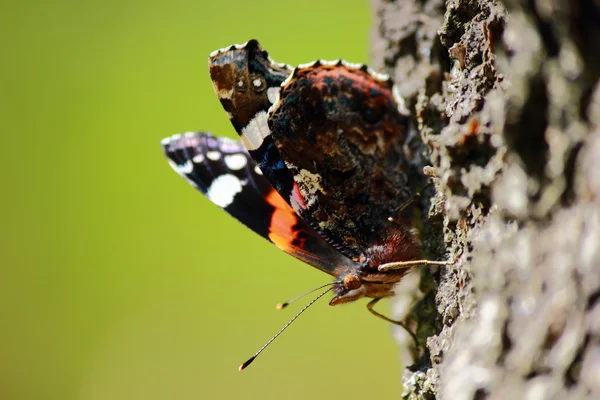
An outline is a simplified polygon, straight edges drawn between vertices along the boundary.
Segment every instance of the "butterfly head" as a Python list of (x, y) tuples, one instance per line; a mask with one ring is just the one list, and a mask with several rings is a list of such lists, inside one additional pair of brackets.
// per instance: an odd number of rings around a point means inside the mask
[(352, 272), (342, 277), (338, 284), (334, 286), (334, 291), (335, 295), (332, 299), (329, 304), (334, 305), (351, 302), (359, 299), (363, 297), (378, 298), (388, 297), (394, 295), (394, 287), (401, 279), (405, 272), (400, 273), (388, 274), (379, 272), (375, 274), (363, 274)]
[(389, 232), (381, 242), (366, 250), (365, 253), (356, 258), (354, 267), (341, 272), (338, 276), (338, 284), (334, 286), (335, 297), (330, 301), (330, 306), (354, 301), (362, 297), (379, 298), (388, 297), (394, 295), (394, 286), (399, 283), (406, 273), (407, 269), (398, 269), (386, 271), (380, 271), (379, 266), (390, 263), (413, 260), (419, 255), (419, 249), (413, 235), (398, 229)]

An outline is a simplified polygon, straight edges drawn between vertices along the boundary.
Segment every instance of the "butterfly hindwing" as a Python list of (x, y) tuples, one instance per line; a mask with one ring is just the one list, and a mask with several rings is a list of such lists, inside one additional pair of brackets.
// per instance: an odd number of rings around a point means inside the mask
[(303, 222), (290, 206), (275, 190), (256, 165), (241, 142), (221, 137), (216, 137), (208, 133), (187, 133), (182, 135), (175, 135), (162, 141), (163, 150), (174, 170), (205, 195), (214, 203), (221, 207), (243, 224), (284, 251), (305, 262), (332, 275), (349, 264), (349, 260), (343, 256), (323, 240), (320, 235)]
[[(293, 178), (298, 189), (298, 201), (292, 201), (292, 206), (310, 226), (318, 226), (322, 235), (334, 243), (342, 243), (352, 256), (358, 256), (383, 242), (390, 242), (391, 238), (402, 243), (411, 243), (411, 234), (403, 227), (410, 226), (406, 206), (413, 199), (408, 183), (409, 165), (403, 147), (409, 119), (398, 111), (398, 106), (392, 94), (392, 82), (388, 77), (374, 73), (364, 66), (338, 62), (318, 62), (296, 68), (292, 76), (282, 85), (279, 100), (269, 113), (270, 135)], [(393, 249), (397, 254), (388, 254), (388, 262), (414, 256), (407, 251), (415, 247)]]
[[(284, 199), (320, 237), (349, 258), (356, 258), (388, 236), (400, 236), (410, 241), (410, 234), (401, 227), (407, 223), (399, 212), (412, 195), (407, 186), (407, 164), (402, 145), (406, 134), (407, 118), (398, 112), (398, 106), (392, 94), (392, 82), (388, 77), (377, 74), (364, 66), (338, 62), (317, 62), (292, 69), (287, 65), (274, 62), (255, 39), (241, 45), (236, 45), (213, 52), (209, 60), (209, 67), (215, 91), (247, 150), (267, 179)], [(409, 256), (402, 251), (401, 257)]]

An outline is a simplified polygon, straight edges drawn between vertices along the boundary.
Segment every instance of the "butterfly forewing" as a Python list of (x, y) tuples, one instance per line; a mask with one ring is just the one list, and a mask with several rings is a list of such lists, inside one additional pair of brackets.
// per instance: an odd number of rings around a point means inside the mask
[(326, 243), (317, 233), (301, 220), (291, 207), (281, 197), (258, 168), (244, 147), (241, 142), (221, 137), (216, 137), (208, 133), (188, 133), (181, 135), (175, 135), (162, 141), (163, 150), (174, 170), (191, 184), (203, 193), (214, 203), (221, 207), (243, 224), (291, 255), (330, 274), (334, 275), (347, 267), (350, 261)]
[(293, 69), (287, 65), (274, 62), (256, 40), (251, 40), (242, 45), (235, 45), (213, 52), (209, 59), (209, 69), (215, 92), (242, 142), (257, 165), (261, 168), (268, 180), (289, 205), (293, 189), (293, 177), (280, 156), (270, 136), (268, 124), (268, 110), (278, 98), (281, 85), (290, 75)]

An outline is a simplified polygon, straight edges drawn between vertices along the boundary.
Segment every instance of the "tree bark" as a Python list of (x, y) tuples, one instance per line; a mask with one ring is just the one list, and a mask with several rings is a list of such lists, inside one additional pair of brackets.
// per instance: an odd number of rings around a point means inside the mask
[[(375, 18), (372, 42), (373, 66), (392, 75), (413, 116), (415, 134), (408, 145), (435, 181), (432, 197), (424, 200), (423, 247), (430, 257), (457, 258), (456, 264), (446, 268), (422, 270), (420, 286), (424, 298), (410, 309), (409, 320), (426, 346), (424, 351), (412, 350), (414, 364), (405, 370), (403, 397), (411, 399), (543, 399), (600, 398), (600, 84), (600, 1), (596, 0), (398, 0), (394, 1), (374, 0)], [(410, 304), (406, 294), (400, 296), (399, 304)]]

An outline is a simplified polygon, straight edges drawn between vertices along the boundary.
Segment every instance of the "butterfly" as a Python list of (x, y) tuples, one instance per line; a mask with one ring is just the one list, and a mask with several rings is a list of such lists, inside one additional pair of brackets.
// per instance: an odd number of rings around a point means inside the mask
[[(397, 323), (372, 309), (380, 299), (394, 295), (395, 286), (412, 266), (427, 264), (447, 265), (445, 261), (421, 260), (417, 231), (413, 228), (411, 203), (415, 195), (408, 181), (410, 168), (414, 168), (404, 151), (409, 121), (389, 77), (375, 72), (365, 65), (321, 60), (293, 67), (273, 61), (255, 39), (241, 45), (234, 45), (211, 53), (209, 60), (210, 74), (216, 94), (239, 137), (239, 141), (214, 136), (207, 132), (189, 132), (162, 140), (163, 150), (173, 169), (212, 201), (246, 226), (290, 255), (334, 277), (330, 290), (335, 293), (329, 305), (351, 302), (366, 296), (372, 299), (367, 307), (374, 314), (388, 321)], [(242, 366), (243, 370), (281, 331)]]

